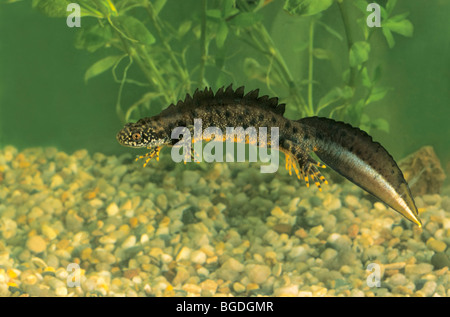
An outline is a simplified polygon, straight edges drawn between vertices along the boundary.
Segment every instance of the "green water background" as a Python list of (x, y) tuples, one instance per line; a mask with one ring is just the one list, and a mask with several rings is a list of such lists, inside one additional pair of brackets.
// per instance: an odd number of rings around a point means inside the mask
[[(118, 154), (131, 151), (119, 146), (115, 139), (115, 135), (122, 125), (115, 113), (118, 84), (114, 82), (109, 72), (97, 77), (85, 84), (83, 77), (87, 68), (108, 53), (102, 50), (93, 54), (73, 48), (74, 37), (78, 28), (67, 28), (65, 19), (51, 19), (33, 10), (28, 1), (0, 6), (0, 146), (11, 144), (19, 148), (47, 146), (55, 146), (70, 153), (83, 147), (92, 153), (97, 151), (109, 154)], [(395, 11), (410, 12), (409, 18), (414, 25), (414, 34), (412, 38), (396, 36), (396, 46), (390, 50), (381, 36), (371, 52), (384, 68), (381, 85), (393, 88), (383, 100), (372, 105), (366, 112), (373, 118), (384, 117), (390, 122), (390, 133), (379, 131), (370, 132), (374, 139), (382, 143), (395, 158), (399, 159), (425, 145), (433, 145), (448, 175), (450, 166), (450, 21), (450, 0), (399, 0)], [(274, 39), (281, 53), (292, 68), (293, 73), (303, 70), (298, 55), (291, 43), (305, 35), (307, 30), (300, 25), (297, 33), (286, 33), (286, 28), (297, 21), (278, 8), (283, 4), (275, 2), (263, 9), (264, 23)], [(168, 22), (184, 20), (187, 12), (193, 8), (192, 1), (179, 1), (178, 10), (162, 12)], [(250, 88), (257, 88), (259, 83), (246, 79), (238, 57), (230, 69), (238, 80), (234, 87), (244, 84)], [(143, 90), (129, 85), (122, 103), (130, 105)], [(320, 65), (314, 74), (319, 78), (327, 78), (328, 68)], [(227, 42), (232, 52), (246, 49), (242, 43)], [(326, 12), (326, 20), (333, 21), (335, 13), (332, 8)], [(318, 37), (316, 41), (325, 45), (327, 38)]]

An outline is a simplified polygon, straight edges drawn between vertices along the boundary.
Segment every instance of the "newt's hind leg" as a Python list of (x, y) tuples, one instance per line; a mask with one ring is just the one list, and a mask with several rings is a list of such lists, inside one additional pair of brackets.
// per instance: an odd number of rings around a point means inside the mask
[(286, 157), (286, 168), (291, 176), (293, 168), (298, 178), (304, 180), (308, 188), (309, 186), (310, 179), (314, 181), (315, 184), (321, 192), (321, 183), (328, 184), (325, 178), (318, 169), (318, 167), (323, 168), (327, 167), (325, 165), (315, 160), (306, 152), (296, 144), (290, 141), (284, 141), (283, 147), (282, 151), (283, 151)]

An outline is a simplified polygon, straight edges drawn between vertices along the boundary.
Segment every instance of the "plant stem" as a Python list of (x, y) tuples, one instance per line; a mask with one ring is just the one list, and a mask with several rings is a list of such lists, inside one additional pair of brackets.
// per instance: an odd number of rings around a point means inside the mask
[(313, 99), (313, 77), (314, 47), (314, 26), (315, 22), (314, 19), (311, 19), (309, 33), (309, 48), (308, 55), (309, 53), (308, 72), (308, 102), (307, 115), (309, 116), (313, 116), (314, 114)]
[[(347, 43), (349, 54), (354, 42), (350, 28), (350, 23), (348, 15), (343, 0), (338, 0), (340, 1), (337, 1), (339, 7), (343, 22), (344, 28), (345, 34), (346, 32)], [(347, 85), (353, 88), (354, 88), (356, 74), (355, 69), (354, 67), (350, 67), (350, 72), (348, 81)]]
[(264, 54), (270, 58), (275, 60), (279, 74), (280, 74), (280, 78), (284, 78), (286, 87), (289, 89), (290, 94), (294, 99), (299, 108), (299, 112), (303, 114), (303, 110), (302, 109), (306, 108), (306, 103), (305, 101), (299, 92), (299, 88), (298, 88), (288, 67), (281, 54), (275, 45), (270, 35), (262, 23), (258, 23), (248, 31), (253, 43), (254, 44), (250, 46), (256, 46), (260, 52)]
[(201, 58), (200, 63), (199, 82), (199, 86), (203, 85), (205, 68), (206, 61), (207, 57), (206, 46), (206, 20), (207, 0), (202, 0), (202, 5), (201, 26), (201, 33), (200, 42)]
[(189, 82), (189, 76), (187, 72), (180, 64), (173, 51), (162, 32), (162, 24), (159, 18), (155, 13), (154, 7), (150, 1), (147, 1), (146, 10), (151, 20), (166, 51), (173, 63), (175, 67), (178, 72), (182, 77), (184, 81)]

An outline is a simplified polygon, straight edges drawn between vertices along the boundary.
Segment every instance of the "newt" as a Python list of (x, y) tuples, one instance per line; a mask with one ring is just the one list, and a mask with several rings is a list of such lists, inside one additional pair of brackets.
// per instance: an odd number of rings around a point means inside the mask
[[(134, 123), (127, 123), (116, 137), (121, 145), (136, 148), (148, 148), (150, 152), (137, 158), (146, 158), (145, 164), (154, 157), (159, 158), (159, 152), (163, 146), (174, 146), (178, 140), (171, 139), (171, 131), (177, 127), (192, 127), (195, 119), (202, 119), (203, 127), (217, 127), (221, 129), (228, 127), (256, 127), (279, 127), (279, 150), (286, 155), (286, 167), (290, 173), (294, 170), (298, 178), (304, 179), (308, 187), (310, 178), (321, 190), (321, 183), (328, 183), (318, 169), (328, 166), (390, 207), (415, 224), (421, 227), (418, 211), (408, 185), (398, 165), (385, 148), (365, 132), (348, 124), (323, 117), (308, 117), (297, 120), (291, 120), (284, 117), (285, 105), (279, 102), (277, 97), (259, 96), (259, 89), (244, 94), (244, 86), (234, 90), (231, 85), (226, 88), (222, 87), (215, 94), (210, 87), (203, 90), (197, 89), (192, 97), (187, 93), (185, 100), (172, 104), (158, 115), (141, 119)], [(315, 154), (324, 164), (317, 162), (310, 154)]]

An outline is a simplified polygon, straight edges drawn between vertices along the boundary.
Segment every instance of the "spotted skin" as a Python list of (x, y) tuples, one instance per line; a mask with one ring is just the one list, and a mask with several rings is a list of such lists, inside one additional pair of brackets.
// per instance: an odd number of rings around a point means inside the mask
[[(116, 137), (121, 145), (136, 148), (146, 148), (151, 151), (137, 159), (145, 159), (145, 165), (153, 158), (159, 159), (159, 151), (164, 146), (172, 146), (180, 140), (171, 140), (172, 130), (177, 127), (187, 127), (191, 130), (194, 125), (194, 119), (202, 119), (202, 128), (217, 127), (224, 131), (228, 127), (254, 127), (257, 131), (261, 127), (266, 127), (269, 132), (271, 127), (279, 127), (279, 150), (286, 155), (286, 167), (291, 175), (293, 170), (298, 178), (305, 180), (307, 186), (312, 182), (322, 191), (321, 184), (328, 183), (318, 169), (326, 166), (313, 159), (310, 154), (314, 152), (323, 162), (354, 183), (367, 191), (419, 226), (421, 224), (413, 198), (401, 171), (393, 159), (383, 147), (364, 132), (347, 124), (324, 118), (312, 117), (294, 121), (284, 118), (285, 104), (279, 104), (278, 98), (258, 97), (259, 90), (254, 90), (244, 95), (244, 86), (235, 90), (230, 86), (225, 89), (221, 88), (215, 93), (209, 88), (198, 90), (191, 96), (187, 94), (185, 100), (171, 105), (158, 115), (141, 119), (135, 123), (127, 123)], [(268, 145), (270, 145), (270, 133), (268, 133)], [(249, 140), (234, 140), (248, 142)]]

